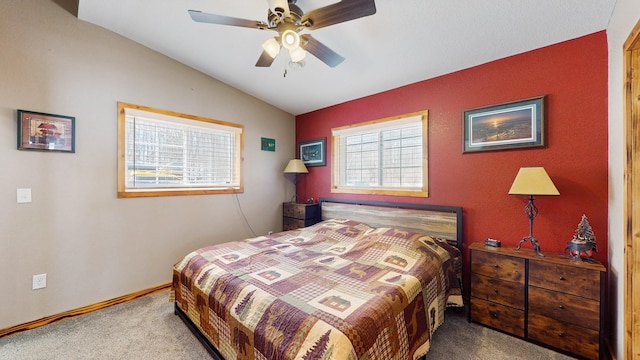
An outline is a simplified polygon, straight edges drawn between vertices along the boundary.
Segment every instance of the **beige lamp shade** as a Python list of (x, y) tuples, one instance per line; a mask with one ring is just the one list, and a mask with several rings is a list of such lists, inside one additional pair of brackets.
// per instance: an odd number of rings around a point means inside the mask
[(291, 160), (290, 160), (284, 171), (284, 173), (295, 173), (293, 174), (302, 173), (308, 173), (308, 171), (302, 160), (298, 159), (293, 159)]
[(543, 167), (521, 167), (509, 191), (509, 194), (516, 195), (561, 195)]

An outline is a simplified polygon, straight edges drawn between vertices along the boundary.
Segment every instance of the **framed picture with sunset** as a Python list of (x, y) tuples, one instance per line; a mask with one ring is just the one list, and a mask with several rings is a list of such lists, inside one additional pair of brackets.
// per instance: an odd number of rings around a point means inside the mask
[(504, 150), (518, 148), (546, 147), (545, 132), (545, 95), (468, 110), (463, 111), (463, 153), (485, 151)]

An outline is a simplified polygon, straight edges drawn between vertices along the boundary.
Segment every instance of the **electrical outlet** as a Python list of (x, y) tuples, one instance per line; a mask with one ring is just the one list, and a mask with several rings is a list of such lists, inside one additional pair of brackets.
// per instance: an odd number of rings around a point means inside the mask
[(44, 274), (34, 275), (33, 277), (32, 286), (32, 290), (40, 289), (46, 287), (46, 273)]

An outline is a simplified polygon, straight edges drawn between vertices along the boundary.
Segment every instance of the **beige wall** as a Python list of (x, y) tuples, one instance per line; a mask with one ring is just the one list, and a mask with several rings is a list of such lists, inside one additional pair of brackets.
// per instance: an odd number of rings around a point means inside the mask
[(609, 204), (609, 285), (609, 312), (608, 316), (612, 321), (611, 334), (608, 334), (612, 342), (613, 354), (617, 359), (624, 359), (624, 246), (624, 174), (625, 162), (624, 155), (625, 143), (623, 101), (623, 45), (635, 25), (640, 19), (640, 6), (637, 0), (617, 0), (615, 8), (607, 30), (609, 53), (609, 115), (609, 175), (610, 179)]
[[(209, 244), (252, 236), (251, 230), (244, 224), (240, 206), (256, 234), (281, 230), (281, 203), (293, 196), (293, 185), (282, 174), (287, 161), (295, 155), (293, 116), (111, 32), (79, 20), (51, 0), (2, 0), (0, 4), (0, 287), (0, 329), (120, 296), (168, 282), (171, 278), (171, 266), (190, 250)], [(220, 195), (125, 199), (116, 199), (116, 101), (122, 101), (245, 124), (245, 193), (237, 195)], [(76, 154), (16, 150), (16, 109), (76, 116)], [(31, 291), (32, 274), (48, 273), (47, 289)], [(16, 204), (16, 188), (32, 188), (32, 204)], [(260, 137), (276, 138), (276, 152), (260, 151)]]

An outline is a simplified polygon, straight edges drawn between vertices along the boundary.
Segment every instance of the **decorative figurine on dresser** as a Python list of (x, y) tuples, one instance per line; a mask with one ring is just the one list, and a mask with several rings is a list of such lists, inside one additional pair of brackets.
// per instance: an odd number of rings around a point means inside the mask
[(592, 257), (592, 253), (597, 251), (596, 239), (592, 229), (587, 219), (586, 215), (583, 214), (580, 222), (576, 230), (572, 239), (567, 244), (565, 250), (565, 254), (575, 260), (580, 260), (593, 261)]

